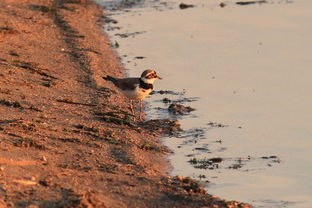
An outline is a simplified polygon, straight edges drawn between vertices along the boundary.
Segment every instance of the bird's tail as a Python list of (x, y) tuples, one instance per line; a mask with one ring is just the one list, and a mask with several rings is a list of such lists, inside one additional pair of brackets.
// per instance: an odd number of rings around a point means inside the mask
[(107, 76), (105, 77), (101, 77), (105, 80), (110, 81), (114, 83), (116, 82), (116, 78), (115, 78), (111, 76)]

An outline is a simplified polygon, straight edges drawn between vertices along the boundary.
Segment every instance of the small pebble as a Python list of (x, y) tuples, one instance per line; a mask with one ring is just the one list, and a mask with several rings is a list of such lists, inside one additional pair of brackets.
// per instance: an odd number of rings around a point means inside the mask
[(179, 181), (182, 181), (183, 179), (183, 177), (178, 175), (177, 177), (176, 175), (176, 179)]
[(219, 198), (219, 197), (215, 195), (211, 195), (211, 197), (217, 199), (215, 198)]
[(219, 5), (221, 6), (219, 7), (223, 7), (222, 8), (226, 6), (227, 5), (223, 2), (222, 1)]

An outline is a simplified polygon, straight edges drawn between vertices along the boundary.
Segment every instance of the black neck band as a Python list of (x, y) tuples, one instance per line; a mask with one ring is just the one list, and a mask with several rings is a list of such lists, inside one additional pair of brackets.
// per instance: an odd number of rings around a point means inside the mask
[(145, 83), (141, 78), (140, 81), (140, 87), (147, 90), (149, 89), (153, 89), (153, 85), (151, 84)]

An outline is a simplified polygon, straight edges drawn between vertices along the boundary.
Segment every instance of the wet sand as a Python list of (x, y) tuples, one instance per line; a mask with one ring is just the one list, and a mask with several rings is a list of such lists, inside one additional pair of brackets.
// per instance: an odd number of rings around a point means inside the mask
[(102, 9), (87, 0), (6, 0), (0, 2), (0, 77), (0, 207), (152, 207), (250, 207), (242, 203), (225, 201), (208, 194), (192, 179), (179, 177), (173, 178), (166, 173), (169, 167), (165, 157), (169, 151), (159, 142), (159, 129), (147, 129), (148, 124), (134, 122), (129, 115), (128, 102), (111, 84), (104, 81), (101, 77), (106, 75), (121, 76), (123, 68), (101, 28)]

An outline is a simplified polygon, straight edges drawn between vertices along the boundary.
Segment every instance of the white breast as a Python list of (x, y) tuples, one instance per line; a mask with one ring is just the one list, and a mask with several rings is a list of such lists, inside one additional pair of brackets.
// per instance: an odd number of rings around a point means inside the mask
[(152, 89), (143, 89), (139, 87), (139, 86), (138, 84), (134, 90), (128, 90), (124, 91), (124, 94), (130, 99), (142, 99), (146, 97), (147, 95), (151, 93)]

